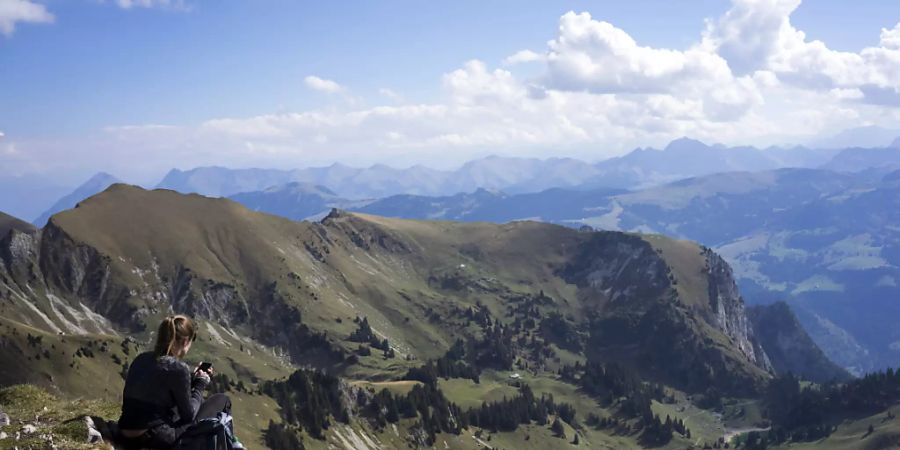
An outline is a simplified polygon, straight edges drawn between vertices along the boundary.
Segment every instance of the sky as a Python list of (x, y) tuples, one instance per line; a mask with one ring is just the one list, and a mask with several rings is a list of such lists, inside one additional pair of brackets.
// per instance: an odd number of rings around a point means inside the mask
[(681, 136), (734, 145), (795, 144), (857, 126), (900, 127), (900, 2), (879, 0), (729, 0), (535, 1), (515, 0), (431, 2), (392, 1), (187, 0), (0, 0), (0, 177), (38, 178), (73, 185), (102, 170), (129, 181), (152, 185), (170, 169), (203, 166), (296, 168), (337, 162), (357, 166), (383, 163), (399, 167), (420, 164), (446, 169), (478, 156), (576, 157), (594, 162), (644, 146), (660, 147)]

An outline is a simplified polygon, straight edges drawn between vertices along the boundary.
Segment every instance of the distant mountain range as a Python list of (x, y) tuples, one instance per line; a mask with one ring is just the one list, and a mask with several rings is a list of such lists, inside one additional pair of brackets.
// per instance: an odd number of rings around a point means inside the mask
[[(641, 189), (681, 179), (728, 171), (758, 171), (789, 167), (813, 168), (822, 166), (836, 170), (858, 170), (898, 162), (897, 150), (889, 155), (879, 149), (813, 149), (801, 147), (783, 148), (726, 147), (722, 145), (708, 145), (692, 139), (684, 138), (673, 141), (661, 150), (637, 149), (625, 155), (594, 163), (568, 158), (533, 159), (493, 156), (468, 162), (456, 170), (436, 170), (419, 165), (403, 169), (377, 165), (366, 168), (355, 168), (339, 164), (323, 167), (287, 170), (267, 169), (232, 169), (221, 167), (201, 167), (184, 171), (173, 168), (156, 187), (216, 197), (228, 197), (247, 192), (258, 192), (292, 183), (325, 187), (341, 199), (369, 200), (398, 195), (446, 196), (484, 189), (514, 194), (540, 192), (552, 188), (587, 190), (602, 188)], [(46, 201), (46, 195), (60, 195), (58, 189), (40, 193), (20, 182), (11, 185), (4, 191), (24, 193), (29, 202), (23, 203), (9, 197), (0, 202), (0, 209), (19, 217), (37, 216), (32, 222), (41, 225), (54, 213), (74, 206), (77, 202), (101, 190), (117, 179), (111, 175), (100, 173), (40, 214), (30, 212)]]
[(876, 148), (889, 146), (893, 142), (900, 137), (900, 129), (894, 129), (875, 126), (864, 126), (853, 128), (845, 129), (831, 136), (821, 138), (810, 141), (807, 145), (812, 148), (825, 148), (830, 149), (853, 148)]
[(231, 169), (216, 167), (204, 167), (185, 171), (171, 170), (157, 187), (175, 190), (179, 192), (228, 197), (242, 192), (261, 191), (274, 186), (292, 183), (325, 186), (344, 198), (356, 199), (377, 198), (399, 194), (438, 195), (468, 191), (474, 188), (503, 189), (513, 192), (524, 192), (544, 189), (555, 186), (574, 186), (599, 173), (592, 165), (578, 160), (553, 158), (545, 160), (520, 158), (489, 157), (467, 163), (455, 171), (442, 171), (421, 166), (399, 169), (381, 165), (375, 165), (368, 168), (354, 168), (338, 164), (326, 167), (289, 170)]
[(476, 189), (501, 190), (511, 194), (537, 192), (552, 188), (590, 189), (595, 188), (613, 188), (630, 189), (655, 185), (689, 177), (734, 170), (749, 171), (768, 170), (786, 167), (817, 167), (829, 161), (838, 150), (815, 150), (799, 147), (789, 149), (711, 146), (695, 140), (683, 138), (674, 141), (661, 150), (637, 149), (625, 155), (593, 164), (569, 158), (532, 159), (493, 156), (468, 162), (454, 171), (437, 170), (419, 166), (401, 169), (378, 165), (363, 169), (336, 164), (326, 167), (286, 170), (258, 169), (230, 169), (219, 167), (203, 167), (185, 171), (172, 169), (157, 187), (188, 193), (228, 197), (242, 192), (261, 191), (274, 186), (295, 182), (324, 186), (343, 198), (352, 199), (369, 199), (401, 194), (436, 196), (470, 192)]
[(900, 139), (891, 146), (884, 148), (858, 148), (844, 149), (834, 156), (828, 163), (824, 164), (821, 168), (829, 170), (844, 172), (854, 172), (872, 168), (889, 167), (900, 166)]

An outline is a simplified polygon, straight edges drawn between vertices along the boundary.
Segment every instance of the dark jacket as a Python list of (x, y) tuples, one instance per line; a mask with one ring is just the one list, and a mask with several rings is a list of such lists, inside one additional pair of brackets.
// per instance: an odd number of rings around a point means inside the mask
[(119, 425), (120, 429), (150, 429), (163, 424), (173, 428), (180, 428), (193, 422), (203, 398), (202, 393), (208, 383), (208, 378), (193, 377), (190, 369), (187, 365), (176, 358), (168, 356), (159, 358), (152, 352), (145, 352), (136, 357), (129, 368), (123, 393), (123, 405)]

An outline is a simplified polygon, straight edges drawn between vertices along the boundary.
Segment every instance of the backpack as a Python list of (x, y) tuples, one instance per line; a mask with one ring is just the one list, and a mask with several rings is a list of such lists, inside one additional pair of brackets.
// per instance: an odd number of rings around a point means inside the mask
[(232, 416), (226, 412), (221, 412), (214, 418), (208, 418), (200, 420), (189, 427), (181, 436), (174, 450), (240, 450), (244, 447), (234, 438)]

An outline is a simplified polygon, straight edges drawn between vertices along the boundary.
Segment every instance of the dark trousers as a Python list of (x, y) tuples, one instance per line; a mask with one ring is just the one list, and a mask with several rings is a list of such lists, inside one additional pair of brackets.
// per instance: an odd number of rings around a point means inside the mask
[(215, 418), (219, 412), (225, 412), (230, 414), (231, 410), (231, 402), (229, 398), (226, 394), (218, 393), (210, 396), (200, 405), (195, 420), (196, 421), (209, 418)]
[[(123, 438), (123, 446), (128, 449), (150, 449), (169, 450), (174, 448), (180, 437), (193, 423), (174, 428), (167, 424), (163, 424), (150, 429), (144, 434), (135, 438)], [(227, 395), (221, 393), (211, 395), (201, 404), (195, 417), (194, 423), (203, 419), (215, 418), (219, 412), (231, 413), (231, 401)]]

